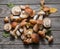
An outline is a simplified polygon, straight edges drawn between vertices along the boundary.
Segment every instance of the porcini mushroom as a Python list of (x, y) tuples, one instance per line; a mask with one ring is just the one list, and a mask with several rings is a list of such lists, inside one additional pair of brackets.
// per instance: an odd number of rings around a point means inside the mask
[(4, 25), (4, 30), (6, 31), (10, 31), (12, 27), (11, 27), (10, 23), (8, 23)]
[(45, 38), (45, 34), (47, 30), (45, 29), (41, 30), (43, 31), (38, 31), (38, 33), (41, 37)]
[(46, 35), (46, 39), (47, 38), (49, 43), (51, 43), (53, 40), (53, 36), (50, 36)]
[(14, 6), (11, 11), (13, 15), (19, 15), (21, 12), (21, 8), (18, 6)]
[(32, 18), (34, 16), (35, 12), (36, 11), (32, 10), (28, 5), (27, 7), (26, 5), (25, 10)]

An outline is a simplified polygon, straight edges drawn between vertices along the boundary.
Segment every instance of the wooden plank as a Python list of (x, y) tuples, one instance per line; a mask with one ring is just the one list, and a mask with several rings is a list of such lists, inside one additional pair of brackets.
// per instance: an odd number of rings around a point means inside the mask
[(33, 45), (29, 46), (19, 45), (0, 45), (1, 46), (0, 49), (3, 49), (1, 48), (6, 49), (60, 49), (60, 45), (50, 45), (52, 46), (46, 45)]
[[(22, 45), (24, 43), (22, 41), (17, 39), (13, 40), (10, 40), (10, 37), (6, 38), (1, 35), (5, 32), (4, 31), (0, 31), (0, 44), (6, 44), (10, 45), (8, 44), (14, 45), (14, 44), (18, 45)], [(52, 34), (54, 38), (53, 45), (60, 45), (60, 31), (52, 31), (51, 34)], [(41, 39), (39, 43), (41, 45), (48, 45), (48, 44), (47, 40), (42, 41)]]
[[(10, 13), (11, 8), (7, 7), (7, 5), (0, 5), (0, 17), (4, 17), (9, 15)], [(58, 4), (54, 5), (54, 4), (51, 5), (49, 4), (46, 6), (56, 8), (58, 9), (58, 12), (51, 14), (50, 17), (60, 17), (60, 5)], [(35, 9), (37, 13), (40, 9), (40, 5), (30, 5), (30, 6), (34, 11)]]
[[(18, 4), (40, 4), (40, 0), (31, 0), (33, 1), (27, 0), (0, 0), (0, 4), (7, 4), (11, 2), (11, 3)], [(53, 4), (56, 3), (60, 3), (60, 0), (45, 0), (46, 5), (48, 3), (52, 4), (51, 3)]]

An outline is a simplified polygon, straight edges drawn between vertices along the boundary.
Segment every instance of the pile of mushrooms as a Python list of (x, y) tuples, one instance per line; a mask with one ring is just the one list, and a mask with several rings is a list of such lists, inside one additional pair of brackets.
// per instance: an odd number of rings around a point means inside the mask
[(5, 25), (4, 26), (4, 30), (11, 33), (8, 33), (16, 39), (21, 38), (21, 40), (22, 40), (24, 44), (38, 43), (39, 43), (39, 37), (42, 37), (44, 39), (48, 39), (48, 41), (49, 43), (53, 41), (53, 36), (51, 36), (53, 35), (49, 36), (46, 34), (47, 30), (51, 27), (51, 20), (52, 19), (48, 18), (47, 12), (49, 15), (50, 9), (50, 8), (46, 6), (43, 6), (43, 2), (42, 4), (41, 2), (42, 5), (40, 5), (44, 7), (42, 8), (36, 15), (35, 10), (31, 9), (28, 5), (24, 6), (23, 5), (19, 6), (15, 6), (12, 8), (11, 13), (9, 17), (5, 17), (4, 20)]

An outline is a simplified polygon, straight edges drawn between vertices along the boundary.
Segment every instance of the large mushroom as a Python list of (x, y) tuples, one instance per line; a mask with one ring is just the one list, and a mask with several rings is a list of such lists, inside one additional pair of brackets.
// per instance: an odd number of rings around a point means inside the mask
[(36, 11), (32, 10), (28, 5), (27, 7), (26, 5), (25, 10), (32, 18), (34, 16), (35, 12)]

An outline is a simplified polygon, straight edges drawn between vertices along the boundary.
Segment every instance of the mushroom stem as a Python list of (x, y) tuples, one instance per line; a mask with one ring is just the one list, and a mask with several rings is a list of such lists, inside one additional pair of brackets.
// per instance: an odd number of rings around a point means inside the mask
[(50, 36), (46, 35), (46, 39), (47, 38), (49, 43), (53, 41), (53, 36)]

